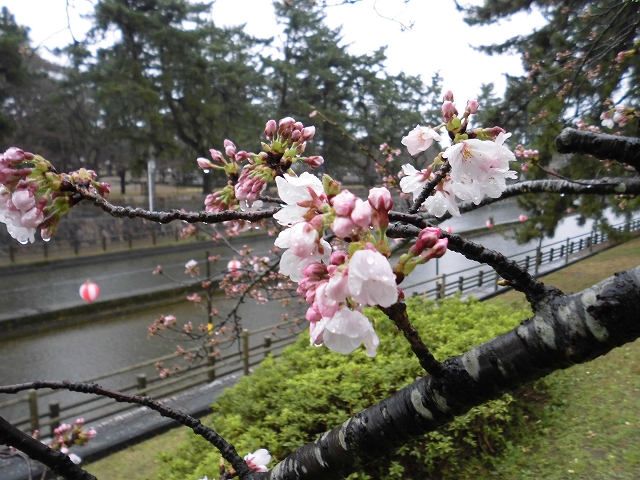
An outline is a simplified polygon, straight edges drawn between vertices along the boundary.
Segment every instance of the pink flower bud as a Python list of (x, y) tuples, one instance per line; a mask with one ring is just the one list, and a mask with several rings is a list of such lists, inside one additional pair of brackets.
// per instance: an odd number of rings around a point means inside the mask
[(477, 113), (479, 105), (478, 101), (475, 99), (469, 99), (467, 103), (466, 109), (470, 114), (474, 114)]
[(306, 141), (310, 140), (314, 137), (315, 133), (315, 126), (308, 126), (310, 127), (305, 127), (302, 131), (301, 135), (301, 139), (302, 141)]
[(527, 220), (527, 216), (523, 214), (521, 214), (520, 216), (519, 214), (519, 218), (518, 216), (520, 222), (525, 222)]
[(265, 128), (264, 133), (267, 138), (267, 139), (272, 140), (277, 130), (277, 125), (275, 120), (271, 119), (266, 124)]
[(294, 131), (302, 131), (304, 127), (304, 125), (300, 122), (295, 122), (293, 126)]
[(448, 123), (449, 122), (453, 119), (454, 115), (458, 115), (458, 112), (454, 105), (451, 101), (445, 101), (442, 106), (442, 112), (444, 121)]
[(317, 322), (321, 320), (322, 319), (322, 315), (316, 310), (313, 307), (309, 307), (306, 313), (305, 318), (311, 323)]
[(212, 169), (216, 167), (208, 160), (202, 157), (198, 157), (197, 160), (198, 166), (206, 173), (207, 173)]
[(310, 156), (312, 157), (308, 157), (305, 159), (305, 163), (311, 168), (317, 168), (323, 164), (324, 160), (322, 156)]
[(213, 161), (218, 163), (225, 164), (224, 159), (221, 152), (217, 150), (213, 149), (210, 149), (209, 151)]
[(389, 212), (393, 206), (393, 201), (389, 190), (383, 187), (370, 189), (368, 199), (369, 203), (374, 210), (379, 211)]
[(428, 261), (434, 258), (440, 258), (446, 253), (448, 245), (448, 238), (441, 238), (436, 242), (435, 246), (425, 251), (421, 256)]
[(291, 127), (295, 124), (295, 120), (291, 117), (285, 117), (280, 120), (278, 124), (279, 126), (279, 131), (283, 131)]
[(331, 202), (337, 215), (344, 217), (349, 216), (355, 206), (355, 197), (352, 193), (347, 190), (343, 190), (337, 195), (333, 198)]
[(332, 230), (333, 230), (337, 237), (343, 239), (351, 236), (357, 226), (351, 219), (350, 217), (344, 216), (339, 216), (334, 219), (331, 225)]
[(370, 226), (372, 218), (371, 205), (367, 202), (363, 201), (357, 197), (354, 208), (351, 214), (351, 218), (354, 223), (359, 226), (364, 228)]
[(328, 274), (327, 266), (323, 264), (318, 262), (314, 262), (309, 265), (302, 270), (303, 275), (306, 277), (323, 277)]
[(447, 226), (445, 229), (446, 232), (450, 234), (453, 233), (453, 228), (451, 226)]
[(427, 227), (421, 231), (416, 242), (409, 250), (416, 256), (421, 254), (425, 250), (434, 247), (436, 243), (440, 238), (442, 234), (442, 229), (435, 227)]
[(335, 250), (337, 251), (332, 252), (330, 259), (331, 264), (334, 265), (338, 266), (344, 264), (348, 259), (348, 254), (345, 252), (339, 250)]
[(494, 226), (494, 224), (489, 220), (487, 220), (486, 223), (485, 222), (487, 228), (493, 228)]
[(451, 90), (449, 90), (445, 92), (443, 99), (444, 102), (449, 101), (449, 102), (453, 102), (454, 100), (454, 96)]

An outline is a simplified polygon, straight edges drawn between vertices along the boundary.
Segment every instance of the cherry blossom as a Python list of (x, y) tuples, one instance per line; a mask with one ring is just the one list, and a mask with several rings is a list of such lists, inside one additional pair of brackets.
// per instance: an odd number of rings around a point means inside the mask
[(310, 331), (311, 345), (320, 345), (324, 343), (330, 350), (344, 354), (348, 354), (352, 352), (364, 343), (367, 356), (371, 357), (375, 357), (377, 348), (379, 345), (379, 339), (369, 320), (359, 311), (352, 310), (345, 306), (338, 311), (333, 317), (325, 317), (320, 321), (311, 324)]
[(430, 174), (430, 170), (427, 169), (419, 171), (410, 164), (406, 164), (401, 167), (404, 175), (400, 180), (400, 186), (403, 192), (408, 194), (412, 194), (414, 199), (419, 196), (428, 181)]
[(452, 187), (454, 187), (448, 175), (447, 178), (436, 187), (434, 194), (427, 198), (423, 204), (429, 213), (437, 217), (441, 217), (448, 211), (453, 216), (460, 216), (459, 210)]
[(324, 195), (324, 191), (322, 183), (317, 177), (305, 171), (298, 177), (284, 173), (284, 178), (280, 177), (276, 177), (276, 182), (279, 196), (287, 205), (273, 216), (282, 225), (290, 225), (304, 220), (303, 216), (310, 208), (300, 206), (299, 203), (313, 200), (310, 190), (318, 196)]
[[(317, 233), (313, 232), (314, 238), (312, 243), (310, 232), (305, 233), (302, 238), (295, 238), (295, 233), (302, 229), (306, 229), (305, 222), (301, 222), (293, 227), (285, 230), (281, 232), (275, 242), (275, 246), (286, 249), (281, 258), (280, 263), (280, 273), (289, 276), (293, 281), (298, 282), (304, 277), (303, 273), (303, 269), (313, 263), (320, 262), (327, 264), (330, 262), (331, 246), (324, 239), (319, 239)], [(303, 256), (296, 255), (296, 251), (303, 254)]]
[(349, 262), (348, 284), (349, 290), (353, 299), (362, 304), (372, 305), (379, 305), (383, 307), (388, 307), (396, 303), (398, 299), (398, 294), (395, 280), (395, 276), (386, 257), (381, 254), (378, 251), (368, 250), (359, 250), (354, 253)]
[(268, 468), (266, 467), (272, 458), (267, 449), (259, 449), (252, 453), (247, 454), (244, 459), (250, 469), (255, 472), (267, 472)]
[(406, 146), (408, 151), (412, 156), (428, 149), (434, 140), (440, 141), (441, 139), (440, 135), (433, 129), (429, 127), (424, 127), (417, 125), (408, 135), (402, 138), (401, 143)]

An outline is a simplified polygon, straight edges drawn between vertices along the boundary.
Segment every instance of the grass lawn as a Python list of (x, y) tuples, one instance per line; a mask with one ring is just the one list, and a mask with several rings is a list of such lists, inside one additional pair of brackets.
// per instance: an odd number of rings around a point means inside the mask
[[(540, 421), (496, 459), (492, 469), (471, 464), (467, 476), (476, 480), (501, 479), (640, 479), (640, 341), (635, 341), (591, 362), (554, 373), (547, 377), (550, 398), (543, 407)], [(142, 480), (155, 479), (158, 462), (155, 454), (160, 451), (171, 451), (174, 445), (187, 438), (186, 428), (180, 428), (86, 466), (87, 470), (101, 480), (113, 480), (117, 479)], [(568, 293), (582, 290), (620, 270), (628, 269), (640, 264), (640, 237), (542, 278), (544, 282), (556, 286)], [(490, 301), (497, 302), (526, 302), (523, 295), (516, 292), (510, 292)]]

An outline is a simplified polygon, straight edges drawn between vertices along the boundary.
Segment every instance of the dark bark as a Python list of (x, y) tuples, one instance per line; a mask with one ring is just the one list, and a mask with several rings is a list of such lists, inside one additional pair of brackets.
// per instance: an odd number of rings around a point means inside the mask
[(59, 451), (52, 449), (35, 439), (14, 427), (8, 422), (4, 418), (0, 417), (0, 444), (6, 445), (15, 448), (29, 456), (30, 458), (39, 462), (46, 466), (55, 473), (62, 476), (68, 480), (97, 480), (95, 477), (73, 463), (67, 455)]
[(597, 133), (566, 128), (556, 137), (556, 144), (558, 152), (563, 153), (580, 153), (592, 155), (601, 159), (610, 159), (625, 163), (640, 171), (640, 139), (636, 138)]
[(276, 480), (338, 479), (358, 470), (360, 465), (388, 455), (413, 438), (434, 430), (472, 408), (532, 381), (543, 377), (553, 371), (591, 360), (605, 354), (613, 348), (640, 338), (640, 266), (626, 272), (619, 273), (578, 294), (563, 295), (555, 291), (548, 291), (535, 316), (522, 322), (520, 326), (461, 355), (443, 362), (444, 375), (422, 377), (390, 397), (348, 419), (344, 424), (324, 434), (313, 443), (299, 448), (267, 473), (254, 474), (249, 478)]

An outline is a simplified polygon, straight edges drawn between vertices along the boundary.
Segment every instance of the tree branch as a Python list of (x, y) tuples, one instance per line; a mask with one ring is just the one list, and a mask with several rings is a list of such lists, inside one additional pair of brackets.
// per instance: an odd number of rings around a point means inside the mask
[(393, 321), (398, 329), (402, 332), (409, 343), (414, 354), (415, 354), (424, 370), (434, 376), (438, 377), (444, 373), (442, 363), (438, 362), (423, 342), (418, 332), (409, 320), (406, 308), (406, 304), (402, 302), (398, 302), (390, 307), (377, 307), (383, 312)]
[(49, 388), (55, 390), (67, 390), (75, 392), (99, 395), (113, 399), (118, 402), (143, 405), (165, 417), (172, 419), (190, 428), (197, 434), (204, 438), (217, 448), (225, 459), (229, 462), (242, 478), (250, 474), (250, 470), (244, 461), (237, 453), (234, 447), (212, 429), (203, 425), (199, 420), (178, 410), (173, 409), (146, 396), (131, 395), (125, 393), (107, 389), (97, 384), (65, 381), (37, 381), (0, 387), (0, 393), (14, 394), (24, 390)]
[[(511, 287), (524, 293), (535, 311), (540, 300), (551, 290), (558, 291), (554, 287), (550, 287), (537, 280), (515, 262), (498, 252), (471, 241), (459, 235), (447, 233), (443, 231), (441, 236), (448, 238), (448, 249), (460, 253), (469, 259), (491, 266), (501, 277), (509, 282)], [(422, 229), (431, 225), (418, 215), (399, 214), (395, 213), (389, 215), (390, 219), (403, 221), (405, 225), (397, 223), (390, 225), (387, 231), (388, 237), (403, 238), (417, 237)]]
[(14, 427), (8, 422), (4, 418), (0, 417), (0, 443), (17, 449), (49, 468), (55, 473), (62, 476), (68, 480), (97, 480), (95, 477), (73, 463), (67, 455), (59, 451), (52, 449), (25, 433)]
[(556, 138), (556, 144), (558, 152), (563, 153), (580, 153), (589, 154), (601, 159), (610, 159), (625, 163), (633, 167), (636, 171), (640, 172), (640, 138), (626, 137), (565, 128)]
[(613, 348), (640, 338), (640, 266), (626, 272), (619, 273), (578, 294), (566, 295), (548, 291), (542, 307), (534, 317), (524, 321), (516, 328), (459, 356), (448, 359), (443, 365), (445, 377), (422, 377), (389, 398), (357, 414), (338, 427), (324, 434), (313, 443), (299, 448), (267, 473), (256, 474), (256, 479), (275, 480), (341, 478), (357, 470), (360, 465), (388, 455), (411, 439), (434, 430), (474, 407), (557, 370), (588, 361), (605, 354)]
[[(459, 210), (461, 214), (510, 198), (526, 194), (533, 193), (576, 194), (605, 195), (612, 195), (624, 193), (629, 194), (640, 194), (640, 177), (611, 177), (599, 180), (590, 179), (570, 180), (561, 180), (545, 179), (519, 182), (509, 185), (499, 198), (492, 198), (486, 197), (477, 205), (472, 202), (466, 202), (459, 204)], [(451, 214), (447, 213), (441, 217), (425, 217), (426, 222), (441, 222), (451, 218)]]
[(85, 187), (74, 187), (77, 192), (85, 199), (90, 201), (96, 206), (113, 216), (119, 218), (127, 217), (132, 218), (141, 218), (161, 223), (168, 223), (175, 220), (180, 220), (190, 223), (207, 223), (211, 224), (234, 220), (239, 220), (256, 221), (271, 217), (280, 210), (280, 207), (275, 207), (270, 209), (253, 212), (246, 212), (238, 210), (229, 210), (217, 213), (211, 212), (186, 212), (179, 210), (172, 210), (168, 212), (160, 212), (150, 211), (139, 208), (125, 207), (115, 206), (97, 193), (88, 191)]
[(445, 178), (447, 173), (451, 170), (451, 165), (447, 161), (434, 175), (433, 179), (427, 182), (420, 194), (414, 201), (412, 205), (408, 211), (409, 214), (413, 214), (417, 213), (424, 202), (427, 198), (433, 191), (441, 180)]

